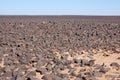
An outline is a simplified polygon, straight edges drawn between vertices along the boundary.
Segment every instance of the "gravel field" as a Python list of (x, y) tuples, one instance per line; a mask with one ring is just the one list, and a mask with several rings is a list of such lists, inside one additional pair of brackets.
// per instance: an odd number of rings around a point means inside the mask
[(102, 17), (88, 16), (0, 16), (0, 80), (120, 80), (120, 17), (115, 16), (117, 17), (101, 16)]

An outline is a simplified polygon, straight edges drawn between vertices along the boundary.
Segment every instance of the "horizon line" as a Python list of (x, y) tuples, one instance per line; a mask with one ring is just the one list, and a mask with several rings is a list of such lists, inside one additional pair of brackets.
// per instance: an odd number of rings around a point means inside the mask
[(103, 17), (101, 16), (106, 17), (104, 16), (108, 17), (107, 16), (109, 17), (113, 17), (120, 16), (120, 15), (30, 15), (32, 14), (28, 15), (30, 14), (24, 15), (8, 15), (0, 14), (0, 16), (44, 16), (42, 17), (46, 16), (50, 17), (48, 16), (92, 16), (90, 17), (94, 16), (92, 17), (96, 16), (100, 17), (98, 16)]

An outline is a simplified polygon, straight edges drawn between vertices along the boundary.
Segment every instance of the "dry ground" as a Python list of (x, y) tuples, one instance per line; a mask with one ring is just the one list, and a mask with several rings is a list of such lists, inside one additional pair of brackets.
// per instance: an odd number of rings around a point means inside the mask
[(0, 80), (120, 80), (120, 17), (102, 17), (68, 16), (63, 16), (59, 17), (49, 16), (44, 17), (40, 16), (29, 17), (21, 16), (17, 17), (13, 16), (1, 16), (0, 19)]

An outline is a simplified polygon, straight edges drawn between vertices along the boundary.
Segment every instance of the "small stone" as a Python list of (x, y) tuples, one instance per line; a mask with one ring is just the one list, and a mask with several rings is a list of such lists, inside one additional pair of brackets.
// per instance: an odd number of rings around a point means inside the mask
[(10, 80), (25, 80), (22, 76), (18, 75), (16, 75)]
[(76, 76), (80, 78), (85, 77), (85, 76), (84, 72), (81, 72)]
[(40, 80), (36, 78), (35, 78), (31, 76), (32, 77), (28, 77), (27, 80)]
[(17, 76), (16, 80), (26, 80), (21, 76)]
[(54, 64), (58, 65), (62, 63), (58, 58), (54, 58), (53, 60)]
[(2, 71), (6, 73), (6, 72), (10, 72), (11, 71), (9, 67), (4, 67), (3, 66)]
[(46, 67), (47, 70), (50, 71), (52, 70), (52, 65), (50, 64), (49, 63)]
[(15, 76), (23, 76), (23, 71), (21, 70), (17, 71), (13, 71), (12, 74), (13, 78)]
[(19, 62), (22, 64), (28, 64), (29, 63), (27, 59), (25, 58), (21, 59), (19, 59)]
[(81, 60), (81, 65), (82, 67), (86, 65), (89, 65), (89, 61), (84, 59)]
[[(60, 77), (55, 75), (54, 78), (54, 80), (64, 80), (66, 79), (60, 78)], [(68, 80), (68, 79), (67, 78), (67, 80)]]
[(87, 79), (85, 80), (98, 80), (93, 76), (91, 77), (87, 77)]
[(66, 67), (62, 64), (57, 65), (58, 67), (57, 68), (61, 69), (59, 70), (64, 70), (65, 68)]
[(87, 70), (85, 68), (81, 68), (79, 72), (85, 72)]
[(82, 75), (81, 80), (89, 80), (84, 76), (83, 77)]
[(117, 76), (115, 75), (111, 75), (107, 74), (109, 75), (105, 75), (105, 78), (117, 78)]
[(47, 62), (48, 64), (48, 60), (47, 60), (43, 58), (42, 58), (38, 60), (38, 64), (36, 65), (40, 66), (44, 66)]
[(120, 57), (116, 58), (119, 60), (120, 60)]
[(20, 67), (21, 70), (28, 70), (30, 68), (26, 67), (26, 65), (21, 65), (17, 67)]
[(61, 56), (61, 60), (66, 59), (67, 59), (68, 55), (66, 54), (62, 54)]
[(41, 78), (44, 80), (54, 80), (54, 75), (52, 74), (46, 74)]
[(29, 77), (27, 77), (27, 80), (31, 80), (31, 78)]
[(104, 57), (108, 57), (109, 55), (105, 53), (103, 55)]
[(93, 71), (91, 71), (83, 73), (88, 77), (93, 77), (94, 75)]
[(12, 72), (8, 72), (4, 73), (4, 76), (8, 77), (12, 77)]
[(111, 69), (106, 67), (101, 66), (99, 70), (99, 72), (105, 73), (109, 71)]
[(68, 78), (69, 77), (68, 74), (64, 74), (60, 73), (62, 74), (58, 74), (59, 77), (64, 78)]
[(70, 65), (71, 63), (71, 61), (69, 60), (64, 60), (66, 59), (62, 60), (62, 64), (66, 66)]
[(71, 75), (76, 77), (77, 75), (78, 77), (78, 73), (74, 71), (74, 72), (71, 73)]
[(102, 77), (102, 73), (98, 71), (95, 71), (93, 72), (95, 77)]
[(46, 73), (48, 71), (44, 68), (38, 68), (37, 67), (36, 72), (38, 72), (42, 75)]
[(36, 76), (36, 72), (34, 71), (29, 71), (25, 74), (29, 74), (26, 76)]
[(88, 66), (93, 66), (95, 62), (95, 60), (90, 60), (88, 64)]
[(110, 65), (110, 66), (119, 68), (120, 66), (118, 63), (114, 62), (113, 61)]
[(75, 61), (73, 62), (77, 64), (82, 62), (81, 61), (80, 59), (72, 59)]
[(58, 74), (62, 71), (57, 67), (55, 66), (52, 71), (54, 73)]
[(95, 67), (95, 70), (99, 70), (102, 66), (98, 64), (96, 64), (92, 67)]

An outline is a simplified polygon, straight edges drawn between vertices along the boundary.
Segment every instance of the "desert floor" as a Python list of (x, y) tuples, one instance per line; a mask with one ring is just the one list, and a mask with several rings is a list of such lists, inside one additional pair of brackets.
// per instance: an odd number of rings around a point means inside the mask
[(106, 16), (108, 17), (82, 16), (0, 16), (0, 80), (120, 80), (120, 16), (112, 17)]

